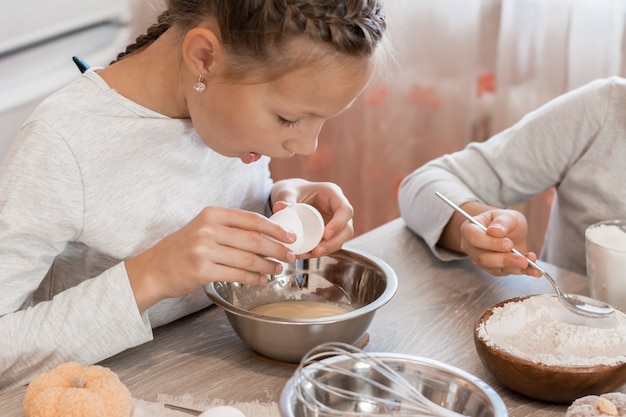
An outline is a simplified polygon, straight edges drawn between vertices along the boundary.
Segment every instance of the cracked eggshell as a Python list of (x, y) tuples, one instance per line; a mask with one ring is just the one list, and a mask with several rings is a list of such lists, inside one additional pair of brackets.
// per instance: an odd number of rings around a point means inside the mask
[(289, 206), (277, 212), (269, 219), (294, 232), (297, 237), (295, 242), (291, 244), (283, 244), (296, 254), (303, 254), (310, 251), (317, 246), (322, 239), (324, 230), (324, 221), (321, 215), (317, 209), (310, 205), (302, 203), (298, 203)]

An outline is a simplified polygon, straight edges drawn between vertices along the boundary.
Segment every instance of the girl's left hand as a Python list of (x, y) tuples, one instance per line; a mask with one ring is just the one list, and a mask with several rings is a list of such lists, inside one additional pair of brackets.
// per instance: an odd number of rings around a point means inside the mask
[(300, 258), (319, 257), (333, 252), (341, 248), (344, 243), (353, 237), (354, 233), (352, 218), (354, 214), (353, 208), (339, 186), (330, 182), (310, 182), (303, 179), (288, 179), (275, 182), (271, 192), (272, 210), (276, 212), (284, 208), (290, 204), (299, 203), (309, 204), (317, 208), (324, 219), (325, 227), (322, 240), (319, 245), (310, 252), (306, 254), (298, 256)]

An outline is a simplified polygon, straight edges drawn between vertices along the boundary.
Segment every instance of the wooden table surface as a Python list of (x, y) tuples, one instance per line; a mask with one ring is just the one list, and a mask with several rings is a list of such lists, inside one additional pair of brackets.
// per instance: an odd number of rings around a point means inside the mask
[[(546, 280), (522, 276), (494, 277), (479, 270), (468, 261), (441, 262), (434, 258), (424, 243), (407, 229), (401, 219), (396, 219), (349, 242), (345, 247), (363, 250), (387, 262), (396, 272), (399, 282), (398, 291), (392, 300), (377, 312), (368, 331), (370, 339), (365, 351), (392, 352), (422, 356), (444, 362), (467, 371), (491, 385), (503, 399), (511, 416), (563, 416), (566, 406), (533, 401), (510, 391), (500, 385), (482, 365), (473, 345), (473, 325), (484, 309), (500, 301), (521, 295), (554, 292)], [(221, 309), (215, 305), (205, 310), (155, 330), (153, 341), (126, 351), (101, 363), (117, 373), (135, 398), (156, 402), (158, 393), (176, 396), (188, 394), (198, 397), (217, 398), (235, 402), (278, 401), (281, 389), (295, 369), (291, 366), (258, 360), (235, 334)], [(24, 417), (22, 403), (25, 387), (0, 395), (0, 415), (7, 417)], [(542, 263), (567, 291), (587, 294), (584, 277)]]

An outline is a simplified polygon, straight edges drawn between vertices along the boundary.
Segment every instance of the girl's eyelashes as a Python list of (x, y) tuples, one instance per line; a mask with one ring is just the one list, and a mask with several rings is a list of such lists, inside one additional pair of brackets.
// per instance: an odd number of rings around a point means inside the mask
[(280, 116), (277, 116), (279, 123), (286, 126), (291, 127), (297, 125), (300, 121), (300, 119), (294, 120), (289, 120), (284, 118)]

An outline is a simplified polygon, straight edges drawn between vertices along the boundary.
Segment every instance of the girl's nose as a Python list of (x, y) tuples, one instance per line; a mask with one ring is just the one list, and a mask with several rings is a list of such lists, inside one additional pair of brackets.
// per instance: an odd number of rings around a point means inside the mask
[(289, 140), (285, 142), (284, 147), (290, 151), (300, 155), (310, 155), (314, 153), (317, 148), (318, 142), (318, 138), (321, 127), (314, 129), (307, 132), (301, 132), (296, 138)]

